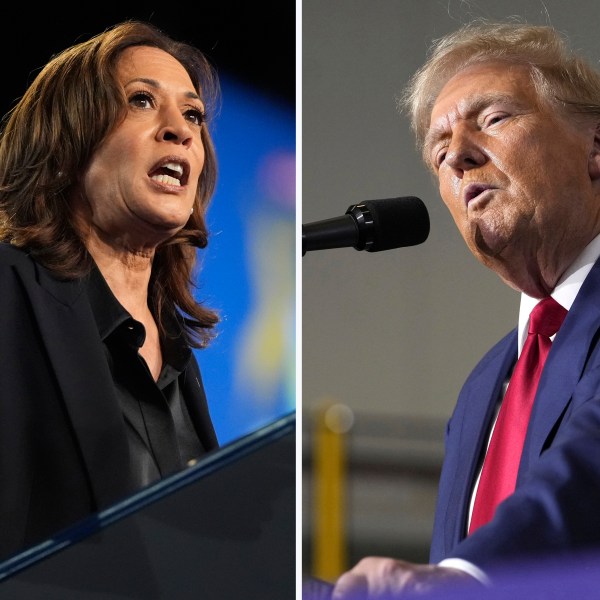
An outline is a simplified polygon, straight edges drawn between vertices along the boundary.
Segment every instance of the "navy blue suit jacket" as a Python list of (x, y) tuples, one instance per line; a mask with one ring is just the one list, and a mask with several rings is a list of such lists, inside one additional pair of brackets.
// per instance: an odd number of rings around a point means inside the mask
[(596, 262), (585, 280), (553, 344), (540, 381), (527, 434), (515, 492), (500, 505), (492, 521), (465, 538), (470, 495), (501, 388), (516, 359), (517, 353), (517, 333), (514, 329), (480, 361), (463, 386), (446, 431), (446, 452), (440, 482), (430, 556), (432, 563), (448, 557), (463, 558), (485, 569), (523, 556), (591, 549), (600, 545), (600, 343), (600, 262)]
[[(29, 258), (25, 252), (5, 244), (0, 244), (0, 560), (46, 538), (98, 510), (103, 509), (134, 491), (129, 470), (129, 452), (123, 415), (117, 398), (101, 340), (87, 295), (77, 281), (61, 281)], [(205, 449), (210, 450), (218, 446), (210, 417), (198, 365), (193, 357), (182, 377), (181, 384), (191, 418)]]

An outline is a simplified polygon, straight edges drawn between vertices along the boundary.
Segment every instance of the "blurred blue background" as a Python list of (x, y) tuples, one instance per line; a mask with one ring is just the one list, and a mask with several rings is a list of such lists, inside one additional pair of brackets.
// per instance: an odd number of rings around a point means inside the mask
[(195, 351), (200, 364), (211, 412), (220, 443), (224, 444), (271, 422), (295, 409), (295, 195), (296, 183), (295, 160), (295, 114), (288, 104), (227, 77), (221, 77), (222, 102), (212, 130), (219, 163), (219, 175), (216, 193), (208, 210), (209, 246), (201, 254), (201, 267), (197, 297), (220, 313), (219, 334), (208, 348)]

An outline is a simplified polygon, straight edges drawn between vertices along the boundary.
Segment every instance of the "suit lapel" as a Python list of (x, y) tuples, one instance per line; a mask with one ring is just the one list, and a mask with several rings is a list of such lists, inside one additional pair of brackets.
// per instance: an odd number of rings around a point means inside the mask
[(566, 408), (583, 371), (597, 332), (600, 327), (600, 262), (597, 262), (584, 282), (553, 344), (541, 377), (531, 417), (520, 470), (526, 470), (530, 461), (534, 461), (540, 456), (549, 435)]
[(480, 362), (466, 383), (458, 398), (456, 415), (453, 417), (452, 428), (458, 427), (458, 442), (449, 441), (447, 445), (448, 449), (457, 448), (450, 461), (453, 467), (447, 476), (447, 484), (450, 488), (447, 504), (448, 511), (445, 517), (445, 544), (447, 553), (464, 537), (472, 487), (479, 464), (479, 459), (487, 442), (488, 430), (495, 413), (496, 403), (500, 396), (503, 384), (516, 359), (517, 340), (516, 329), (498, 343)]
[(76, 282), (59, 281), (51, 277), (45, 269), (37, 268), (36, 282), (26, 277), (23, 281), (28, 290), (41, 335), (63, 396), (66, 410), (73, 426), (90, 479), (92, 490), (100, 508), (112, 503), (130, 491), (130, 480), (127, 461), (128, 447), (122, 415), (111, 381), (111, 377), (90, 306), (82, 287)]

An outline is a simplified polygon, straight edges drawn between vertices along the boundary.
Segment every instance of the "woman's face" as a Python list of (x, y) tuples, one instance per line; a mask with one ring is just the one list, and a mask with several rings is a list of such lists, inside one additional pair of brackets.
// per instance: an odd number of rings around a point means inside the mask
[(154, 247), (180, 230), (190, 218), (205, 157), (201, 134), (204, 117), (204, 106), (183, 66), (174, 57), (157, 48), (140, 46), (126, 49), (118, 61), (118, 80), (124, 90), (128, 105), (126, 117), (110, 134), (94, 154), (83, 176), (83, 204), (76, 205), (84, 235), (96, 235), (110, 245), (135, 250)]

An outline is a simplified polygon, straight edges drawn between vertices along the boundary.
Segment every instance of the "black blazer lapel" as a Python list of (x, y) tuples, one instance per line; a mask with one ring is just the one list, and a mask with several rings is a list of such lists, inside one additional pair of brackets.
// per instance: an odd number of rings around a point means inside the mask
[(186, 406), (191, 419), (202, 444), (207, 451), (213, 450), (219, 446), (216, 434), (212, 424), (200, 370), (196, 359), (193, 352), (188, 365), (181, 377), (180, 381), (182, 388), (183, 396), (186, 400)]
[(44, 268), (36, 267), (36, 280), (25, 276), (23, 282), (28, 291), (35, 317), (59, 386), (62, 391), (66, 408), (88, 472), (92, 490), (100, 508), (112, 503), (131, 491), (131, 486), (128, 465), (128, 447), (121, 410), (112, 386), (111, 377), (90, 306), (82, 287), (75, 281), (57, 281)]

